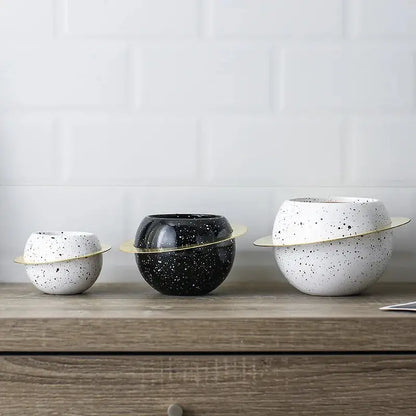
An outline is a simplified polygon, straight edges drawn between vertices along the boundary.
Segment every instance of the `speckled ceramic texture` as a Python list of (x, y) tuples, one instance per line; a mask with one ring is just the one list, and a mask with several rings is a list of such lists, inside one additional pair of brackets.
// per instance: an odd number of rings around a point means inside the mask
[(388, 226), (392, 222), (382, 202), (375, 199), (363, 198), (331, 197), (326, 199), (316, 198), (299, 198), (285, 201), (280, 208), (276, 216), (273, 229), (273, 244), (281, 245), (301, 244), (324, 241), (351, 236), (356, 236)]
[[(52, 294), (60, 294), (65, 295), (81, 293), (90, 288), (99, 276), (102, 266), (102, 254), (98, 254), (87, 258), (71, 259), (73, 258), (101, 250), (101, 245), (97, 237), (93, 233), (79, 232), (71, 232), (59, 231), (57, 232), (40, 232), (31, 234), (26, 244), (24, 251), (24, 257), (26, 261), (39, 262), (43, 262), (52, 261), (53, 263), (26, 265), (26, 271), (32, 283), (40, 290), (45, 293)], [(62, 259), (62, 261), (56, 261)]]
[(377, 281), (384, 271), (391, 256), (393, 243), (392, 231), (385, 231), (364, 236), (355, 237), (329, 242), (287, 247), (279, 247), (274, 249), (275, 259), (284, 276), (294, 287), (307, 294), (325, 296), (341, 296), (358, 294)]
[(151, 215), (144, 218), (137, 230), (134, 243), (135, 247), (149, 249), (159, 248), (163, 249), (170, 248), (180, 248), (186, 246), (194, 246), (223, 240), (231, 236), (233, 230), (230, 224), (226, 218), (222, 216), (209, 214), (162, 214), (158, 215)]
[(41, 291), (48, 294), (63, 295), (70, 295), (82, 293), (91, 287), (97, 279), (101, 271), (103, 259), (102, 253), (90, 257), (47, 264), (25, 265), (26, 271), (32, 283)]
[(96, 252), (101, 250), (101, 245), (96, 235), (91, 233), (85, 232), (60, 231), (40, 232), (32, 233), (26, 243), (23, 256), (26, 262), (49, 262), (65, 260)]
[[(190, 249), (147, 254), (135, 254), (137, 265), (144, 279), (156, 290), (167, 295), (185, 296), (206, 294), (217, 288), (226, 278), (232, 267), (235, 254), (235, 240), (231, 239), (224, 242)], [(179, 248), (185, 246), (202, 244), (226, 238), (232, 234), (232, 228), (227, 220), (221, 216), (206, 214), (168, 214), (148, 216), (143, 220), (137, 231), (134, 246), (144, 248), (161, 248), (174, 247)]]

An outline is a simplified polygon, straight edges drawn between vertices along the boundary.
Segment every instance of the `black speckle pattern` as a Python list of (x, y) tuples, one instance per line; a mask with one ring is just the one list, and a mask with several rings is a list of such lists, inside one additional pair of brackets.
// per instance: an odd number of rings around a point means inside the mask
[(98, 239), (94, 234), (86, 232), (56, 231), (52, 232), (38, 232), (31, 234), (26, 244), (24, 251), (24, 257), (26, 261), (41, 262), (45, 264), (26, 265), (26, 271), (32, 283), (40, 290), (45, 293), (52, 294), (76, 294), (81, 293), (90, 288), (99, 276), (102, 266), (102, 254), (95, 255), (90, 257), (70, 260), (69, 259), (83, 255), (87, 255), (101, 250), (101, 245)]
[(52, 232), (38, 232), (32, 233), (26, 243), (24, 251), (24, 257), (27, 262), (48, 262), (69, 259), (96, 252), (101, 250), (101, 245), (98, 239), (94, 234), (86, 232), (56, 231)]
[[(235, 254), (235, 240), (231, 239), (224, 242), (190, 249), (147, 254), (135, 254), (136, 262), (141, 273), (146, 282), (162, 294), (181, 296), (204, 295), (217, 288), (226, 278), (232, 267)], [(168, 214), (148, 216), (141, 223), (136, 234), (135, 246), (143, 248), (178, 248), (186, 246), (214, 242), (231, 236), (232, 228), (226, 219), (221, 216), (205, 214)]]
[(303, 244), (359, 235), (385, 227), (390, 225), (391, 221), (386, 209), (380, 200), (365, 198), (331, 197), (329, 198), (298, 198), (285, 201), (280, 208), (275, 220), (273, 231), (273, 243), (279, 245)]
[(96, 281), (101, 271), (103, 260), (102, 254), (98, 254), (90, 257), (56, 263), (33, 265), (26, 265), (26, 271), (32, 283), (41, 291), (48, 294), (65, 295), (79, 294), (90, 288)]
[(274, 249), (276, 261), (282, 273), (291, 284), (302, 292), (312, 295), (327, 296), (343, 296), (357, 294), (361, 292), (369, 286), (377, 281), (384, 271), (392, 254), (393, 242), (393, 231), (384, 231), (382, 232), (340, 240), (293, 247), (279, 247)]

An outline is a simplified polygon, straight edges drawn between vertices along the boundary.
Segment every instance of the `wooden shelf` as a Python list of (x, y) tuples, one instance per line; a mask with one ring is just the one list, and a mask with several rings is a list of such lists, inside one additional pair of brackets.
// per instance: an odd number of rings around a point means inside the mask
[(159, 294), (146, 285), (138, 284), (97, 284), (85, 294), (76, 296), (53, 296), (42, 294), (29, 284), (0, 284), (0, 352), (7, 352), (259, 352), (361, 352), (369, 351), (388, 352), (416, 351), (416, 315), (404, 312), (387, 312), (377, 309), (385, 305), (416, 300), (416, 284), (378, 284), (360, 296), (335, 298), (315, 297), (304, 295), (287, 285), (275, 283), (223, 284), (213, 294), (203, 297), (168, 297)]

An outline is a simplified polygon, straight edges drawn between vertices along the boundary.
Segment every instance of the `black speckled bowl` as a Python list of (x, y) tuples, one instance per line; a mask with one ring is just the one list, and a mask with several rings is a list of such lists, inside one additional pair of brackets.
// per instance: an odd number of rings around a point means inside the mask
[[(135, 254), (138, 267), (147, 283), (162, 294), (183, 296), (207, 294), (218, 287), (226, 278), (232, 267), (235, 254), (235, 239), (223, 240), (231, 237), (233, 230), (227, 219), (223, 216), (206, 214), (165, 214), (163, 215), (152, 215), (145, 217), (138, 228), (134, 243), (135, 247), (146, 249), (174, 249), (170, 251)], [(192, 248), (183, 249), (187, 246), (192, 246)]]

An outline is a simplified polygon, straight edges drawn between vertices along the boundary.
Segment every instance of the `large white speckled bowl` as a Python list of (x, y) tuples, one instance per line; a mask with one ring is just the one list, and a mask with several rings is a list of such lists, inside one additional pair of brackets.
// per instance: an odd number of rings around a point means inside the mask
[(349, 236), (356, 236), (376, 230), (387, 227), (391, 224), (391, 220), (383, 203), (379, 200), (367, 198), (332, 197), (328, 198), (298, 198), (285, 201), (280, 208), (276, 216), (273, 229), (273, 243), (277, 245), (283, 245), (304, 244), (332, 240)]
[(288, 281), (299, 290), (307, 294), (325, 296), (341, 296), (358, 294), (377, 281), (384, 271), (391, 256), (393, 244), (392, 231), (385, 231), (367, 235), (320, 243), (274, 248), (275, 259), (281, 271)]
[(42, 264), (26, 264), (26, 271), (32, 283), (44, 293), (65, 295), (82, 293), (93, 285), (100, 273), (103, 261), (101, 253), (86, 257), (82, 257), (101, 251), (101, 245), (98, 239), (94, 234), (85, 232), (70, 232), (61, 231), (57, 232), (39, 232), (31, 234), (25, 246), (23, 257), (25, 262)]

